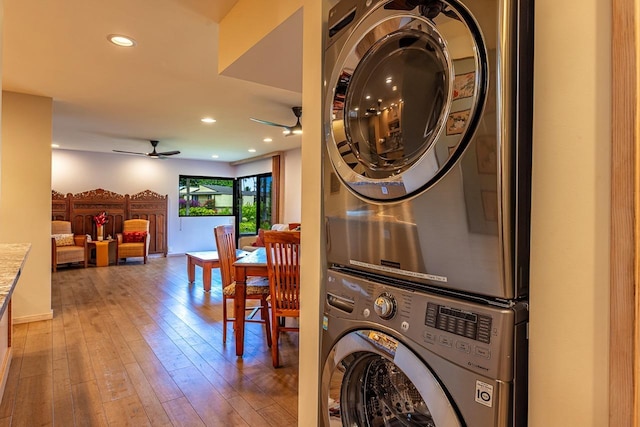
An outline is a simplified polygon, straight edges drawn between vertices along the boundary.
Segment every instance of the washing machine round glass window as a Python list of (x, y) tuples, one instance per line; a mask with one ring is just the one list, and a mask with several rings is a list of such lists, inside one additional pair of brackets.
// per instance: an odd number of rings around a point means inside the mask
[(323, 398), (330, 403), (325, 414), (325, 425), (336, 426), (425, 426), (429, 427), (442, 426), (461, 426), (458, 416), (448, 397), (431, 371), (418, 357), (401, 343), (388, 335), (375, 330), (359, 330), (350, 333), (337, 342), (331, 352), (324, 367), (323, 378), (328, 378), (330, 386), (324, 389), (330, 394)]
[(327, 142), (330, 159), (339, 177), (357, 196), (375, 201), (401, 200), (424, 192), (449, 170), (465, 149), (477, 126), (486, 99), (487, 73), (487, 52), (478, 26), (466, 9), (455, 1), (441, 1), (443, 7), (437, 12), (417, 7), (414, 12), (381, 10), (371, 13), (354, 31), (345, 37), (330, 78), (327, 105), (331, 106), (331, 132)]

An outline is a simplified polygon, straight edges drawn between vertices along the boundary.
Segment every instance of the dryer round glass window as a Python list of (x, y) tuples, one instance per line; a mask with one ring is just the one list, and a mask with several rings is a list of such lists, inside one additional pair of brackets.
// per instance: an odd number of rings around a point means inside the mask
[(456, 410), (432, 372), (418, 357), (400, 342), (387, 334), (372, 330), (359, 330), (347, 334), (335, 344), (325, 364), (323, 378), (327, 380), (323, 387), (323, 397), (328, 403), (325, 424), (330, 425), (386, 426), (391, 425), (414, 426), (461, 426)]
[(464, 150), (476, 129), (487, 92), (487, 54), (480, 31), (472, 17), (463, 6), (453, 1), (441, 1), (442, 8), (434, 13), (432, 9), (418, 7), (412, 12), (379, 9), (369, 14), (345, 40), (329, 80), (326, 105), (330, 108), (330, 131), (327, 140), (330, 159), (341, 180), (359, 197), (376, 201), (402, 200), (425, 191), (449, 170)]

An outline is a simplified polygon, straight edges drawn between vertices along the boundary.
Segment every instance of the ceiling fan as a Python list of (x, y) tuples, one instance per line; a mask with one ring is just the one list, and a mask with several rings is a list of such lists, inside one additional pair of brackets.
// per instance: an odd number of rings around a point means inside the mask
[(298, 106), (291, 108), (297, 120), (296, 125), (290, 126), (280, 124), (251, 117), (250, 120), (266, 125), (280, 127), (284, 128), (283, 132), (285, 136), (298, 135), (302, 134), (302, 127), (300, 122), (300, 118), (302, 113), (302, 107)]
[(156, 140), (149, 140), (153, 148), (152, 152), (148, 153), (135, 152), (118, 150), (113, 150), (114, 152), (121, 153), (139, 155), (144, 155), (152, 158), (161, 159), (167, 158), (169, 156), (180, 154), (180, 151), (175, 151), (159, 152), (155, 151), (158, 144), (160, 142)]

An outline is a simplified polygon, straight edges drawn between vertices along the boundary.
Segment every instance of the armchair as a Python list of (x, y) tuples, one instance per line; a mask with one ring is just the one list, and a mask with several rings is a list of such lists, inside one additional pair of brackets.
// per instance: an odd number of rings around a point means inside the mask
[(123, 221), (123, 229), (122, 233), (117, 233), (116, 258), (116, 265), (119, 264), (120, 259), (125, 259), (131, 257), (142, 257), (144, 264), (146, 264), (148, 255), (150, 242), (149, 227), (149, 221), (142, 219), (132, 219)]
[(76, 236), (72, 233), (71, 222), (67, 221), (57, 221), (52, 221), (51, 235), (52, 265), (53, 272), (57, 272), (57, 266), (62, 264), (83, 263), (85, 269), (88, 265), (88, 248), (86, 235)]

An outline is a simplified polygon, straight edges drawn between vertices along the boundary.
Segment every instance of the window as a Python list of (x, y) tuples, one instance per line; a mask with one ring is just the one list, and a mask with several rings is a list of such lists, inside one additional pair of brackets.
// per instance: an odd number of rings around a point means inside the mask
[(238, 235), (253, 235), (257, 234), (259, 228), (270, 229), (272, 222), (272, 177), (271, 173), (238, 178), (238, 200), (240, 200), (240, 212), (237, 231)]
[(231, 178), (187, 176), (179, 175), (179, 216), (230, 216), (234, 214), (234, 184), (235, 180)]

